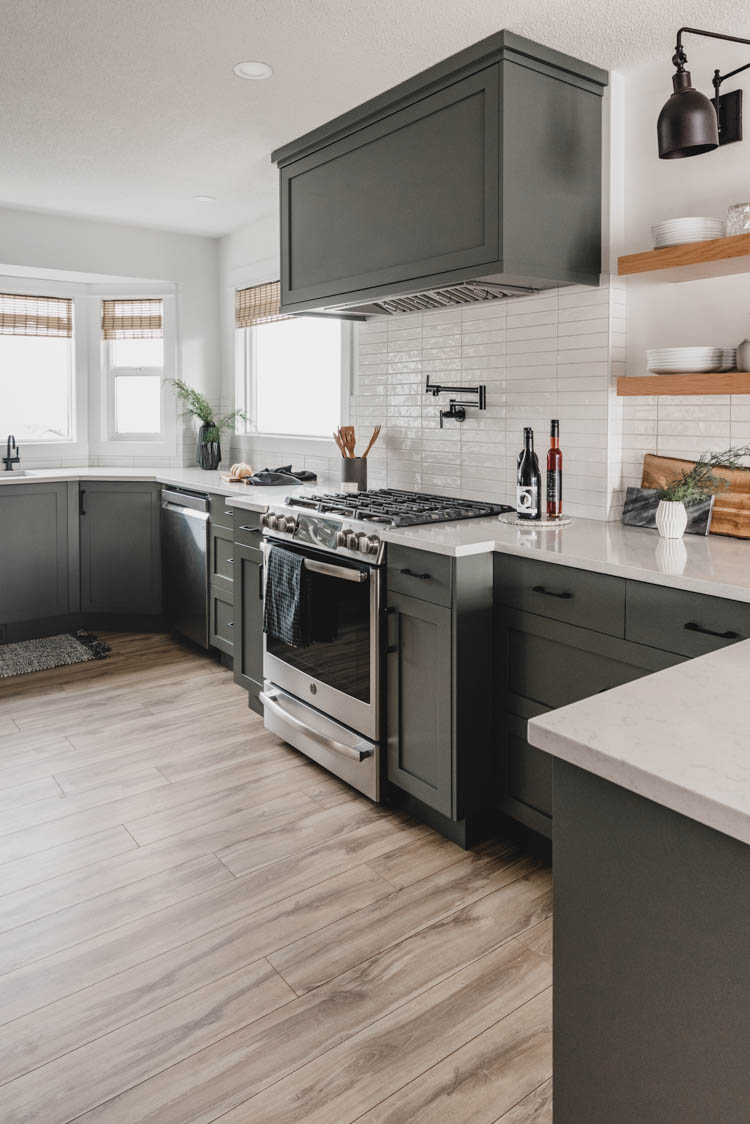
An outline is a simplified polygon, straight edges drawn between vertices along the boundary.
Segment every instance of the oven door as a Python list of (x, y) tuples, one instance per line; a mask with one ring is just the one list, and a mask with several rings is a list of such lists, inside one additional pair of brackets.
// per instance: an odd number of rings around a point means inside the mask
[[(280, 540), (277, 545), (303, 555), (307, 564), (310, 591), (316, 618), (324, 622), (323, 639), (316, 639), (306, 648), (296, 648), (264, 633), (264, 678), (332, 718), (375, 741), (379, 739), (379, 665), (380, 573), (379, 568)], [(275, 540), (270, 538), (263, 541), (265, 560)]]

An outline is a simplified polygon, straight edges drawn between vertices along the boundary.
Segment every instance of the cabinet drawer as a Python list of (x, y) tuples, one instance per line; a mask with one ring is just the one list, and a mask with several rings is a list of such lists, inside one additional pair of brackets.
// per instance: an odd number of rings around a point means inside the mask
[(228, 506), (226, 501), (229, 497), (217, 494), (209, 494), (209, 507), (210, 521), (212, 526), (219, 526), (227, 528), (231, 530), (234, 522), (234, 509)]
[(690, 657), (699, 656), (750, 637), (750, 607), (747, 603), (732, 601), (651, 584), (629, 581), (627, 585), (627, 617), (626, 636), (633, 641)]
[(234, 533), (234, 542), (260, 550), (262, 541), (261, 513), (240, 509), (236, 509), (233, 533)]
[(387, 554), (387, 582), (389, 591), (408, 595), (436, 604), (450, 606), (452, 601), (452, 559), (444, 555), (402, 547), (394, 544), (389, 544)]
[(233, 654), (234, 644), (234, 603), (231, 595), (216, 587), (212, 587), (210, 591), (210, 641), (212, 645), (228, 654)]
[(497, 639), (496, 665), (503, 708), (519, 713), (519, 700), (531, 700), (546, 707), (560, 707), (626, 683), (679, 662), (679, 657), (608, 636), (523, 613), (506, 611)]
[(625, 583), (623, 579), (545, 562), (533, 558), (496, 555), (494, 567), (494, 590), (497, 603), (613, 636), (625, 636)]
[(209, 571), (211, 584), (231, 594), (233, 586), (233, 573), (234, 551), (233, 532), (229, 529), (212, 525), (210, 529), (209, 545), (210, 553)]

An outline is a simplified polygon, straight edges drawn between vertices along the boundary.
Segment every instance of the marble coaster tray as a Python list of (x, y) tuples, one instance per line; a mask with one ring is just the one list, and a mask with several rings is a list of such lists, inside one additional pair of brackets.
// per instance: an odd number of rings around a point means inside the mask
[[(659, 503), (657, 489), (629, 486), (627, 489), (622, 518), (623, 525), (656, 529), (656, 511)], [(686, 505), (688, 520), (685, 533), (705, 536), (709, 533), (715, 497), (713, 495)]]
[(552, 529), (570, 525), (573, 521), (570, 517), (565, 517), (550, 519), (544, 516), (538, 520), (532, 520), (521, 518), (514, 512), (502, 513), (498, 515), (498, 520), (509, 525), (529, 529)]

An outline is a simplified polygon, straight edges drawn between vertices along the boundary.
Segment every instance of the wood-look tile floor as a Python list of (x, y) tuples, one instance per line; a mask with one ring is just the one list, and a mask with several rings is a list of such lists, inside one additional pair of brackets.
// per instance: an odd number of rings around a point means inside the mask
[(405, 817), (374, 806), (265, 731), (226, 669), (165, 637), (116, 634), (111, 659), (0, 682), (0, 1121), (4, 1124), (142, 1124), (321, 1122), (325, 1124), (551, 1124), (551, 909), (549, 872), (509, 842), (496, 841), (469, 854)]

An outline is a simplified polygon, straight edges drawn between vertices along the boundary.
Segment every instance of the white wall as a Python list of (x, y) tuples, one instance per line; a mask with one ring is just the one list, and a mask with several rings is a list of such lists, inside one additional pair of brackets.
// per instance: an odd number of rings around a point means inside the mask
[[(625, 74), (625, 251), (634, 252), (651, 248), (650, 226), (666, 218), (695, 215), (725, 218), (728, 204), (750, 200), (750, 139), (689, 159), (658, 160), (655, 123), (660, 109), (671, 91), (671, 68), (668, 53), (661, 63), (635, 69)], [(627, 374), (646, 375), (645, 352), (649, 347), (692, 345), (733, 346), (750, 333), (750, 278), (745, 275), (676, 284), (665, 283), (655, 274), (628, 278)], [(695, 457), (706, 449), (720, 450), (731, 443), (750, 442), (750, 397), (725, 395), (713, 397), (628, 398), (624, 400), (623, 441), (624, 484), (640, 484), (643, 453)], [(724, 72), (748, 62), (747, 49), (686, 36), (685, 42), (694, 83), (705, 93), (711, 94), (711, 75), (717, 66)], [(726, 83), (726, 89), (745, 88), (745, 134), (748, 138), (750, 72)]]
[[(63, 271), (83, 276), (102, 275), (173, 282), (177, 285), (178, 360), (180, 376), (203, 391), (215, 403), (219, 398), (221, 341), (219, 319), (218, 239), (22, 210), (0, 208), (0, 275), (5, 267), (20, 267), (29, 271)], [(193, 452), (188, 439), (183, 450), (181, 441), (176, 456), (181, 462), (191, 463)], [(113, 459), (122, 464), (132, 463), (134, 459), (125, 454)], [(61, 452), (60, 463), (66, 461)]]

